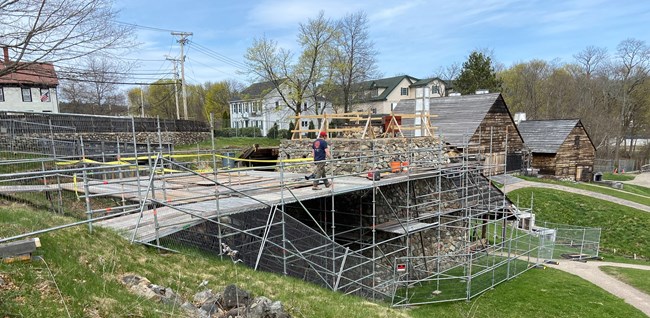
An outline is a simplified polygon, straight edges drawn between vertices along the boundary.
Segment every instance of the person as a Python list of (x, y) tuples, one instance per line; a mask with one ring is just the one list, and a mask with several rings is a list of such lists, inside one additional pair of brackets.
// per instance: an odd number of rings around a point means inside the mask
[[(323, 131), (324, 132), (320, 132), (318, 137), (312, 144), (312, 154), (314, 162), (314, 168), (313, 173), (309, 176), (305, 176), (305, 180), (314, 179), (312, 190), (320, 190), (319, 185), (319, 179), (326, 177), (325, 168), (326, 170), (326, 164), (325, 160), (332, 157), (331, 156), (327, 141), (325, 140), (327, 137), (327, 133)], [(324, 179), (325, 187), (330, 187), (331, 183), (328, 179)]]

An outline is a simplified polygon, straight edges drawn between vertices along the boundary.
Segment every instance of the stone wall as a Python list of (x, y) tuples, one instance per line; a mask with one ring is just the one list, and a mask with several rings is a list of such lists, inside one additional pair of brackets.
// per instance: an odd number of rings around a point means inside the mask
[[(439, 139), (432, 137), (415, 137), (410, 138), (360, 139), (349, 139), (337, 138), (327, 139), (333, 159), (329, 162), (328, 174), (339, 175), (359, 174), (375, 169), (388, 169), (392, 160), (408, 161), (411, 166), (416, 165), (435, 167), (449, 162), (449, 158), (443, 150), (443, 145)], [(282, 140), (280, 147), (280, 159), (291, 159), (311, 157), (311, 145), (314, 140), (305, 139), (301, 140)], [(307, 173), (312, 170), (312, 164), (294, 163), (285, 165), (285, 171)]]

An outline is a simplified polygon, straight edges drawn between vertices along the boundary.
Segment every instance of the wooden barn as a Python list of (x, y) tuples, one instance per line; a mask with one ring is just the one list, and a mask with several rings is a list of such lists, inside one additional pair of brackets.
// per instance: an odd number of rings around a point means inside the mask
[(519, 123), (518, 127), (526, 146), (532, 152), (531, 168), (539, 170), (539, 174), (554, 176), (558, 178), (579, 181), (591, 181), (593, 174), (593, 168), (596, 149), (584, 126), (579, 119), (568, 119), (566, 120), (539, 120), (523, 121)]
[[(511, 114), (501, 94), (497, 93), (431, 98), (429, 102), (429, 113), (438, 116), (431, 119), (431, 124), (444, 141), (461, 153), (465, 151), (469, 154), (478, 154), (485, 159), (486, 164), (495, 164), (492, 168), (486, 171), (486, 174), (503, 173), (504, 161), (506, 170), (511, 171), (519, 170), (523, 168), (524, 143)], [(415, 113), (416, 99), (400, 101), (395, 109), (395, 113)]]

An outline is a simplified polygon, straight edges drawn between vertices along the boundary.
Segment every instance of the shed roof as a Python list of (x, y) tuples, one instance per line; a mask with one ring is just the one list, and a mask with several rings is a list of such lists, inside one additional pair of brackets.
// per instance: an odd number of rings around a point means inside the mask
[[(445, 141), (453, 145), (461, 145), (467, 142), (471, 136), (475, 133), (484, 118), (496, 101), (503, 98), (500, 93), (493, 93), (489, 94), (470, 95), (446, 97), (430, 98), (430, 114), (438, 116), (432, 119), (432, 126), (436, 127), (437, 133), (443, 137)], [(415, 99), (401, 100), (394, 109), (394, 113), (415, 114)], [(402, 125), (413, 125), (414, 120), (402, 120)], [(406, 131), (405, 134), (413, 135), (413, 131)]]
[[(58, 78), (52, 63), (20, 63), (21, 64), (17, 71), (0, 76), (0, 84), (27, 85), (42, 85), (51, 87), (59, 84)], [(6, 67), (5, 62), (0, 62), (0, 70)]]
[(530, 120), (520, 122), (518, 128), (523, 138), (526, 145), (532, 152), (541, 153), (556, 153), (573, 129), (579, 124), (581, 124), (579, 119), (562, 119), (560, 120)]

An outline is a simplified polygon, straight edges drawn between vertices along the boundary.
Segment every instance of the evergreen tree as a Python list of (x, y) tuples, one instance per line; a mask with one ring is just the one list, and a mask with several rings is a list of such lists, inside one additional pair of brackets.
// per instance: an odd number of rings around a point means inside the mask
[(463, 63), (463, 67), (460, 74), (454, 83), (454, 90), (463, 94), (471, 94), (480, 89), (486, 89), (492, 92), (500, 92), (501, 90), (502, 81), (496, 77), (496, 73), (493, 67), (491, 58), (479, 52), (475, 51), (470, 54), (467, 61)]
[[(308, 138), (313, 139), (317, 138), (316, 137), (316, 133), (314, 132), (309, 132), (308, 134)], [(308, 128), (310, 130), (314, 130), (315, 128), (315, 126), (312, 120), (311, 122), (310, 120)]]
[(224, 110), (222, 116), (222, 128), (231, 128), (230, 125), (230, 115), (228, 111), (229, 110)]

